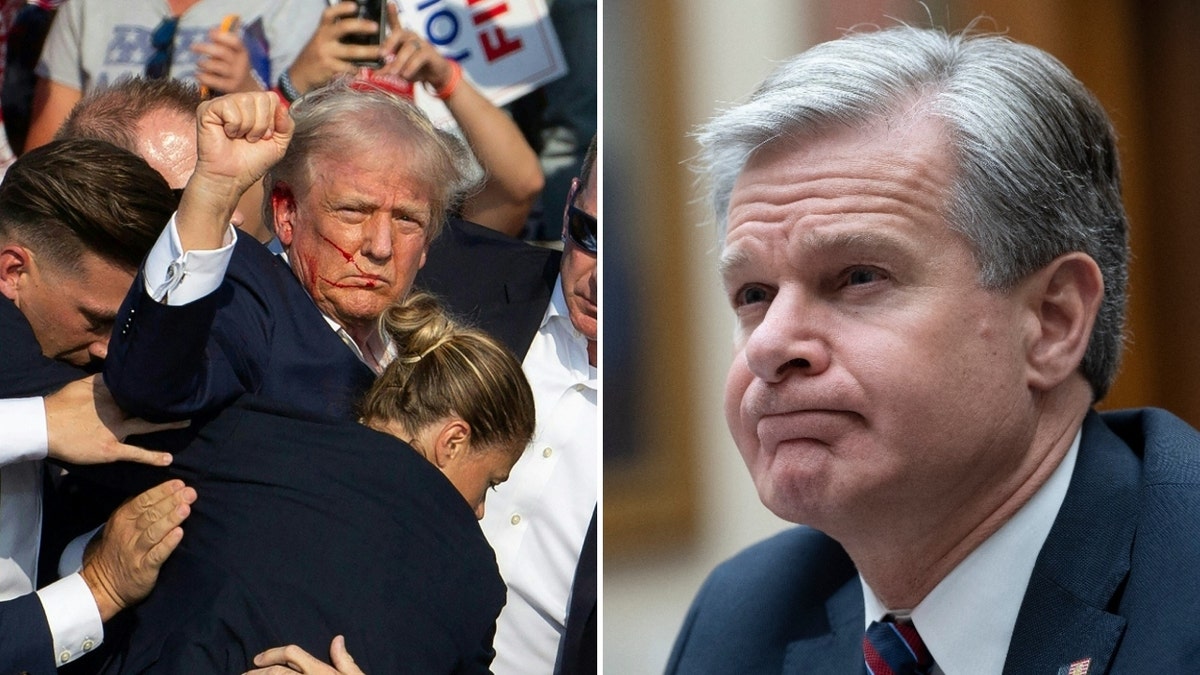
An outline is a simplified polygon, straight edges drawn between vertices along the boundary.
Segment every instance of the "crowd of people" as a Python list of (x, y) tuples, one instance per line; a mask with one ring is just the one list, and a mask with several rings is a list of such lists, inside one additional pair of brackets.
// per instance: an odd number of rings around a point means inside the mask
[[(509, 114), (480, 95), (458, 65), (404, 25), (390, 4), (380, 45), (353, 44), (345, 36), (379, 32), (379, 22), (354, 17), (355, 2), (178, 0), (152, 5), (69, 0), (37, 6), (45, 36), (29, 97), (28, 136), (14, 141), (15, 157), (0, 186), (0, 367), (6, 375), (0, 403), (0, 672), (442, 672), (579, 673), (596, 671), (597, 335), (598, 198), (595, 136), (562, 199), (559, 246), (535, 246), (520, 240), (545, 184), (539, 157)], [(458, 128), (439, 129), (411, 100), (416, 85), (445, 101)], [(24, 22), (8, 14), (10, 58)]]

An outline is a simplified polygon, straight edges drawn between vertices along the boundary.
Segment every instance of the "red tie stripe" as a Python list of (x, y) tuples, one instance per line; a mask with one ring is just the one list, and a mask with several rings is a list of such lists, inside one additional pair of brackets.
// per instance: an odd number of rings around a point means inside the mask
[(902, 624), (887, 622), (873, 622), (867, 630), (863, 640), (864, 658), (868, 673), (872, 675), (927, 675), (932, 669), (933, 659), (914, 627), (909, 623)]

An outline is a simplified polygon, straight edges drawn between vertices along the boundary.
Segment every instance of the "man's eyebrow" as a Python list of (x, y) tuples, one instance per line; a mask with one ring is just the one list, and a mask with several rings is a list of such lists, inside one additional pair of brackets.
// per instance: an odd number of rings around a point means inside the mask
[(908, 240), (874, 229), (861, 229), (850, 231), (808, 233), (804, 238), (803, 245), (808, 249), (824, 252), (851, 251), (879, 255), (897, 255), (908, 257), (914, 255), (914, 244)]
[(117, 312), (106, 308), (98, 308), (83, 305), (79, 307), (80, 313), (91, 322), (96, 323), (111, 323), (115, 322), (117, 316)]
[(717, 265), (719, 277), (724, 281), (732, 276), (736, 276), (748, 268), (753, 268), (757, 264), (752, 258), (752, 254), (745, 248), (734, 245), (724, 249), (720, 255)]
[[(789, 249), (799, 244), (802, 250), (819, 252), (823, 254), (852, 251), (876, 255), (885, 255), (911, 257), (914, 253), (914, 245), (907, 240), (873, 229), (860, 229), (851, 231), (827, 232), (811, 232), (803, 235), (799, 242), (787, 242)], [(720, 255), (717, 266), (720, 274), (725, 276), (747, 267), (753, 267), (759, 264), (747, 249), (735, 245), (726, 248)]]

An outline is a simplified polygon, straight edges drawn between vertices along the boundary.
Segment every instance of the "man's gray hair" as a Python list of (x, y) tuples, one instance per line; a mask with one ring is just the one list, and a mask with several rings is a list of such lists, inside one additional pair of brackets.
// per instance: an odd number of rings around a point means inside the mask
[(1114, 129), (1098, 101), (1057, 59), (1038, 49), (996, 35), (948, 34), (940, 30), (900, 26), (877, 32), (854, 34), (816, 46), (782, 64), (745, 103), (718, 115), (699, 130), (699, 170), (708, 178), (720, 236), (724, 240), (731, 194), (736, 179), (756, 149), (783, 138), (800, 139), (840, 127), (862, 127), (879, 121), (911, 117), (914, 111), (942, 121), (960, 172), (948, 198), (946, 220), (969, 241), (980, 270), (980, 283), (994, 290), (1009, 289), (1062, 254), (1079, 251), (1093, 257), (1103, 274), (1104, 296), (1081, 368), (1098, 401), (1106, 394), (1117, 373), (1122, 349), (1128, 266), (1127, 220), (1123, 207)]
[(426, 240), (430, 243), (440, 232), (447, 214), (457, 209), (462, 200), (474, 192), (482, 180), (482, 173), (473, 168), (469, 149), (453, 134), (436, 128), (425, 114), (410, 101), (380, 88), (341, 78), (302, 97), (289, 109), (296, 126), (285, 156), (269, 170), (265, 177), (264, 222), (274, 224), (270, 195), (274, 186), (280, 183), (287, 184), (299, 199), (307, 194), (313, 179), (313, 163), (323, 158), (346, 157), (365, 152), (384, 154), (407, 166), (410, 179), (423, 182), (431, 196), (431, 217)]

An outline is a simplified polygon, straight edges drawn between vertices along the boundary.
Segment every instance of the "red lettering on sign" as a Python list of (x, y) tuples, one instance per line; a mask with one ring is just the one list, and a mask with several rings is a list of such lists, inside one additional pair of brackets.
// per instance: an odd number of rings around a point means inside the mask
[(522, 41), (519, 37), (509, 38), (502, 27), (496, 26), (478, 34), (487, 62), (493, 62), (521, 49)]
[(502, 2), (501, 3), (483, 11), (475, 14), (472, 17), (474, 25), (478, 26), (493, 19), (498, 16), (507, 12), (508, 10), (506, 3)]

